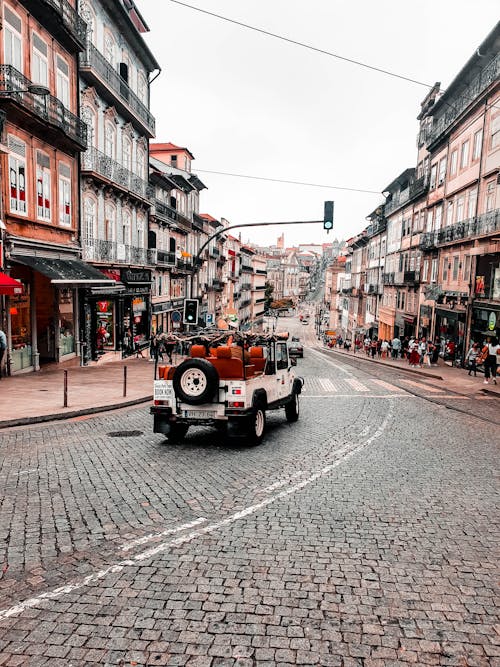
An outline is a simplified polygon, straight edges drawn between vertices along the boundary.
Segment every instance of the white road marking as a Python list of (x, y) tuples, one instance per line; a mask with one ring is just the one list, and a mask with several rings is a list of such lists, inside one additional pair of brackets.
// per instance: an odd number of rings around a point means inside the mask
[[(357, 399), (362, 399), (366, 400), (371, 399), (388, 399), (397, 397), (398, 398), (416, 398), (411, 394), (406, 393), (402, 394), (394, 394), (372, 395), (368, 395), (359, 393), (361, 394), (335, 394), (334, 396), (322, 394), (310, 395), (312, 394), (301, 394), (301, 399), (322, 399), (335, 400), (341, 398)], [(441, 396), (438, 398), (442, 398)]]
[(425, 384), (413, 381), (414, 380), (404, 379), (402, 377), (401, 381), (411, 386), (416, 387), (420, 389), (424, 389), (430, 392), (431, 393), (441, 393), (446, 390), (444, 389), (438, 388)]
[(319, 382), (324, 391), (330, 392), (334, 392), (338, 390), (336, 388), (335, 386), (331, 380), (327, 378), (319, 378)]
[(370, 392), (369, 388), (364, 385), (356, 379), (354, 378), (347, 378), (346, 381), (355, 391), (364, 392)]
[(299, 472), (292, 475), (285, 479), (278, 481), (263, 489), (262, 492), (270, 492), (282, 487), (289, 483), (292, 480), (302, 476), (305, 472)]
[(374, 378), (373, 377), (372, 382), (389, 391), (395, 391), (397, 392), (402, 390), (400, 388), (396, 386), (379, 379)]
[(200, 518), (174, 528), (167, 529), (158, 533), (152, 533), (128, 542), (121, 547), (120, 550), (125, 551), (129, 550), (139, 545), (145, 544), (153, 540), (180, 532), (187, 529), (192, 528), (208, 520), (206, 518), (200, 517)]
[(324, 354), (322, 354), (316, 350), (309, 348), (309, 352), (321, 359), (323, 362), (327, 363), (337, 369), (349, 376), (352, 375), (352, 372), (344, 367), (337, 364), (332, 361)]
[(277, 501), (292, 495), (303, 489), (319, 479), (327, 475), (355, 454), (368, 446), (383, 434), (393, 416), (393, 406), (391, 403), (383, 422), (371, 437), (356, 445), (349, 445), (335, 452), (336, 460), (313, 473), (305, 479), (272, 496), (233, 514), (221, 520), (200, 528), (189, 533), (158, 545), (134, 556), (91, 574), (86, 577), (20, 602), (15, 605), (0, 611), (0, 620), (21, 614), (27, 609), (34, 607), (46, 600), (57, 599), (68, 593), (88, 586), (104, 578), (109, 574), (113, 574), (121, 571), (128, 566), (136, 566), (143, 561), (152, 558), (158, 554), (174, 547), (182, 545), (204, 535), (212, 533), (260, 510)]
[(38, 469), (27, 469), (29, 470), (24, 470), (19, 472), (18, 475), (19, 476), (26, 474), (29, 474), (34, 472), (38, 472)]

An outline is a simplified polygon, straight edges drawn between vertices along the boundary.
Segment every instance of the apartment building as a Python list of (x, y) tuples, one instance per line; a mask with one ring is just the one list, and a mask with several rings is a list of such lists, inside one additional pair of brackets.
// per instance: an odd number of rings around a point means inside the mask
[[(76, 356), (79, 327), (79, 292), (82, 287), (110, 284), (111, 280), (80, 260), (79, 242), (79, 202), (78, 163), (80, 153), (87, 148), (87, 126), (78, 115), (78, 54), (84, 50), (87, 37), (87, 24), (76, 11), (75, 2), (40, 0), (6, 1), (2, 4), (2, 29), (0, 33), (0, 106), (4, 118), (2, 142), (4, 146), (0, 159), (1, 168), (5, 250), (4, 270), (20, 283), (20, 288), (6, 298), (2, 324), (8, 335), (7, 372), (14, 373), (39, 369), (42, 364), (61, 361)], [(0, 285), (0, 293), (9, 294)]]

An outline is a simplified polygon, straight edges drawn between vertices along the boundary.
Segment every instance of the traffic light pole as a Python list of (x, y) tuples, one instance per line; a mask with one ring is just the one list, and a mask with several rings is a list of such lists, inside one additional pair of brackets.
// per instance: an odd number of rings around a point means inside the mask
[(193, 267), (190, 276), (190, 281), (189, 298), (193, 298), (193, 279), (200, 269), (203, 263), (201, 256), (206, 247), (210, 244), (211, 241), (230, 230), (241, 228), (249, 228), (267, 226), (290, 225), (323, 224), (324, 224), (324, 220), (316, 221), (297, 221), (275, 222), (247, 223), (243, 223), (221, 228), (213, 234), (204, 242), (193, 260)]

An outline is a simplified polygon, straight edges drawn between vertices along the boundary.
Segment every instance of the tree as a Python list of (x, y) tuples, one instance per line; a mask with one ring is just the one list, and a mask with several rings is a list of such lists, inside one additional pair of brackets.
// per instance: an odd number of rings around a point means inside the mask
[(272, 304), (273, 300), (274, 285), (266, 281), (265, 286), (265, 300), (264, 307), (267, 312), (271, 306), (271, 302)]

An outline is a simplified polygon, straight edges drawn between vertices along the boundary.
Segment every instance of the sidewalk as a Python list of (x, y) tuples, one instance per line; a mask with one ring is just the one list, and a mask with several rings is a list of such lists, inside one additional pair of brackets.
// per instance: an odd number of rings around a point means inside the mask
[(374, 365), (381, 365), (392, 368), (396, 368), (405, 373), (410, 373), (421, 377), (422, 381), (427, 382), (438, 387), (445, 385), (448, 390), (467, 396), (483, 392), (500, 397), (500, 375), (497, 381), (499, 385), (493, 385), (491, 378), (489, 385), (484, 384), (484, 374), (478, 371), (477, 377), (469, 376), (467, 370), (449, 366), (440, 359), (438, 366), (432, 367), (425, 365), (421, 368), (410, 367), (407, 360), (400, 359), (394, 360), (368, 357), (364, 351), (354, 352), (336, 348), (330, 348), (322, 347), (335, 355)]
[[(85, 367), (64, 364), (37, 372), (12, 376), (0, 379), (0, 428), (66, 418), (137, 404), (152, 399), (153, 387), (154, 364), (146, 358), (130, 358), (123, 360)], [(68, 408), (63, 408), (64, 392), (64, 368), (68, 374)], [(126, 397), (123, 396), (124, 366), (127, 366), (127, 386)]]

